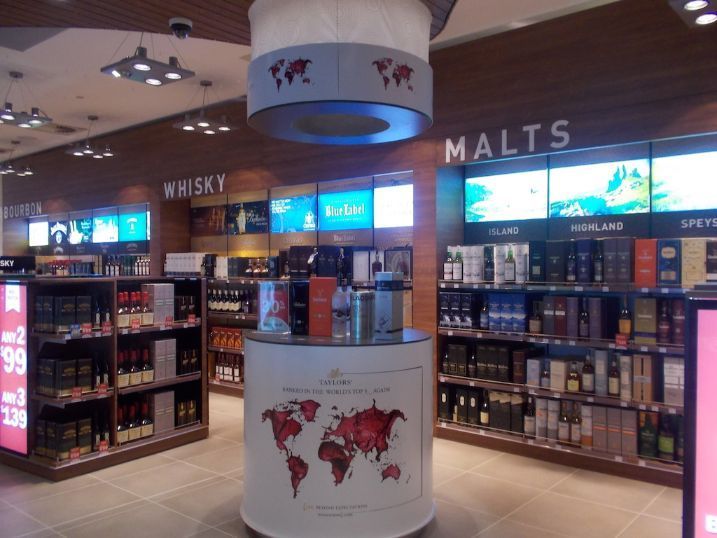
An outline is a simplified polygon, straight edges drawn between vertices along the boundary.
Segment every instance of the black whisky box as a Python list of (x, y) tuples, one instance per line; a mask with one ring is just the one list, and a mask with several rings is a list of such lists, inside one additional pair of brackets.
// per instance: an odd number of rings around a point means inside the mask
[(458, 388), (455, 392), (456, 396), (456, 400), (455, 404), (457, 407), (457, 421), (466, 423), (468, 419), (468, 391), (462, 388)]
[(289, 250), (289, 258), (290, 276), (293, 278), (308, 278), (309, 274), (309, 268), (308, 261), (313, 252), (314, 248), (313, 246), (305, 246), (291, 246)]
[(76, 316), (75, 323), (82, 325), (83, 324), (92, 324), (92, 297), (88, 295), (82, 295), (76, 297)]
[(497, 347), (497, 380), (503, 382), (510, 382), (511, 377), (510, 348), (503, 346)]
[(77, 374), (76, 360), (73, 359), (65, 360), (58, 359), (53, 361), (54, 363), (54, 395), (60, 397), (72, 395), (72, 389), (76, 386)]
[(592, 256), (595, 246), (595, 241), (592, 239), (579, 239), (576, 241), (577, 259), (577, 282), (584, 283), (591, 283), (593, 280), (593, 269)]
[(92, 368), (92, 358), (78, 358), (76, 361), (76, 382), (75, 386), (81, 387), (83, 393), (92, 392), (92, 379), (93, 375)]
[(578, 337), (578, 323), (580, 310), (579, 303), (579, 297), (571, 296), (567, 298), (567, 319), (566, 334), (568, 338), (573, 338)]
[(448, 344), (447, 348), (449, 364), (449, 372), (456, 374), (454, 375), (466, 376), (467, 360), (467, 348), (465, 345), (457, 344)]
[(510, 431), (517, 433), (523, 433), (523, 411), (524, 403), (522, 395), (518, 394), (511, 394), (510, 399)]
[[(337, 277), (337, 263), (339, 252), (339, 247), (330, 245), (321, 245), (318, 247), (317, 276), (324, 277)], [(344, 267), (344, 277), (347, 277), (346, 273), (348, 268)]]
[(451, 399), (451, 393), (450, 386), (446, 384), (438, 384), (438, 414), (439, 418), (446, 420), (452, 420)]
[(681, 241), (678, 239), (659, 239), (657, 245), (657, 282), (659, 286), (670, 285), (679, 285), (681, 282)]
[(618, 282), (617, 242), (617, 238), (606, 238), (602, 240), (603, 254), (603, 265), (604, 279), (606, 283), (613, 283)]
[(499, 372), (499, 367), (498, 363), (499, 359), (498, 354), (498, 350), (497, 346), (493, 345), (486, 346), (487, 362), (487, 379), (492, 380), (498, 380)]
[(545, 241), (533, 241), (529, 243), (529, 271), (528, 280), (535, 282), (544, 282), (546, 279), (546, 245)]
[(92, 452), (92, 418), (84, 418), (77, 421), (77, 444), (80, 450), (80, 455), (88, 454)]
[(58, 333), (70, 331), (70, 326), (75, 323), (75, 307), (76, 305), (74, 296), (59, 296), (54, 298), (54, 313), (53, 317), (54, 325), (53, 330)]
[(54, 296), (44, 296), (43, 305), (43, 324), (45, 332), (53, 332), (57, 329), (55, 327), (54, 312)]
[(525, 384), (527, 381), (527, 362), (530, 358), (542, 356), (542, 350), (535, 347), (524, 347), (526, 348), (513, 349), (511, 353), (512, 371), (511, 382), (518, 384)]
[(707, 281), (717, 281), (717, 240), (707, 240), (706, 245), (706, 277)]
[(451, 327), (457, 328), (461, 327), (461, 293), (449, 293), (449, 306), (451, 321)]
[(479, 424), (479, 405), (480, 401), (479, 396), (479, 392), (475, 390), (468, 390), (468, 399), (467, 422), (470, 424), (476, 425)]
[(545, 296), (543, 299), (543, 333), (549, 335), (554, 334), (555, 328), (555, 298), (552, 296)]
[(33, 324), (35, 331), (41, 332), (45, 332), (44, 316), (43, 307), (44, 296), (39, 295), (35, 297), (34, 306), (34, 324)]
[(58, 432), (57, 423), (51, 420), (47, 420), (45, 430), (45, 456), (53, 459), (57, 459), (57, 448)]
[(450, 327), (451, 323), (450, 304), (450, 293), (446, 292), (439, 292), (439, 304), (440, 316), (439, 325), (442, 327)]
[(57, 453), (56, 458), (59, 460), (66, 460), (70, 458), (70, 451), (77, 446), (77, 422), (73, 420), (67, 420), (65, 421), (56, 421), (56, 427), (57, 437), (56, 441), (57, 447)]
[[(285, 275), (286, 270), (289, 260), (289, 252), (286, 248), (279, 251), (278, 256), (278, 262), (279, 276)], [(290, 266), (289, 268), (289, 276), (290, 274)]]
[(566, 281), (566, 271), (567, 251), (568, 241), (547, 241), (545, 254), (546, 262), (546, 281), (562, 283)]
[(488, 363), (488, 351), (486, 346), (481, 345), (476, 347), (477, 373), (476, 374), (477, 378), (482, 379), (488, 379), (489, 372)]
[(297, 335), (308, 335), (309, 317), (309, 280), (299, 281), (295, 280), (290, 282), (291, 320), (291, 333)]
[(47, 456), (46, 439), (46, 421), (39, 418), (35, 420), (35, 447), (34, 452), (41, 456)]
[(629, 283), (633, 282), (634, 256), (634, 238), (628, 237), (623, 238), (617, 238), (617, 268), (616, 281), (620, 283)]
[(479, 324), (480, 305), (480, 295), (472, 293), (463, 293), (461, 296), (461, 313), (462, 327), (467, 329), (478, 328)]

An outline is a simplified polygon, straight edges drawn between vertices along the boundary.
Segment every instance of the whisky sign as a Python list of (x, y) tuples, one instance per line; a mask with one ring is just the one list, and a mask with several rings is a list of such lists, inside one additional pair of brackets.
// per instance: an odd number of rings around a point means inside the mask
[(171, 200), (200, 196), (216, 194), (224, 192), (223, 187), (226, 174), (225, 172), (170, 181), (163, 182), (163, 189), (164, 199)]

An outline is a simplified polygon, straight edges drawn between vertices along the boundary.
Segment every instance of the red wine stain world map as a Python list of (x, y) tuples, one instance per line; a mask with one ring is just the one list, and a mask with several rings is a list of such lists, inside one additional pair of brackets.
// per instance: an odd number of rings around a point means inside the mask
[[(335, 486), (343, 483), (344, 479), (352, 476), (352, 462), (359, 452), (373, 463), (380, 472), (381, 481), (391, 478), (398, 481), (401, 475), (401, 469), (397, 463), (388, 461), (389, 443), (396, 440), (394, 426), (397, 420), (407, 421), (404, 413), (398, 410), (385, 411), (377, 408), (374, 401), (372, 407), (362, 410), (353, 409), (347, 414), (343, 413), (332, 415), (330, 425), (324, 428), (324, 433), (320, 440), (318, 451), (319, 459), (329, 463)], [(262, 422), (270, 420), (277, 448), (287, 457), (286, 462), (291, 478), (294, 499), (296, 498), (300, 484), (309, 472), (309, 466), (299, 454), (295, 454), (289, 446), (291, 438), (296, 439), (303, 431), (304, 425), (315, 421), (320, 404), (312, 400), (292, 400), (277, 404), (274, 408), (265, 410), (262, 414)]]

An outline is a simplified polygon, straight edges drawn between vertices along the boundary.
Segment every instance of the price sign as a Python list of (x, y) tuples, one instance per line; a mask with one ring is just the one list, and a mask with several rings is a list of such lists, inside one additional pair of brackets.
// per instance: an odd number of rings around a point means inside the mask
[(71, 393), (71, 399), (74, 400), (81, 400), (82, 396), (82, 388), (80, 387), (73, 387)]
[(140, 329), (141, 323), (141, 319), (139, 318), (132, 318), (131, 321), (131, 329), (136, 330)]
[(620, 333), (617, 333), (615, 337), (615, 343), (617, 346), (624, 347), (628, 345), (628, 335)]
[(188, 314), (187, 321), (188, 324), (196, 324), (196, 314)]
[(0, 447), (26, 455), (27, 451), (27, 430), (28, 426), (27, 391), (27, 287), (17, 284), (0, 284), (0, 355), (1, 359), (0, 374)]
[(70, 450), (70, 460), (78, 460), (80, 457), (80, 448), (78, 447), (72, 447)]
[(99, 444), (99, 452), (101, 453), (105, 453), (108, 451), (109, 445), (108, 441), (106, 440), (101, 440)]
[(90, 323), (82, 323), (80, 327), (80, 331), (81, 335), (91, 335), (92, 333), (92, 324)]
[(111, 335), (112, 331), (112, 323), (109, 321), (103, 321), (101, 327), (101, 334), (104, 336)]
[(174, 323), (174, 320), (172, 316), (168, 316), (165, 318), (165, 322), (164, 324), (165, 328), (172, 328)]
[(108, 385), (106, 384), (99, 384), (97, 388), (97, 394), (100, 395), (106, 395), (108, 392)]

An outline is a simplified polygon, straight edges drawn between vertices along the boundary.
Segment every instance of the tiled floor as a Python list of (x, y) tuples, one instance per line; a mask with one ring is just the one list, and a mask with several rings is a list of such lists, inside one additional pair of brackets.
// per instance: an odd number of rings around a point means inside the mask
[[(171, 537), (196, 536), (207, 537), (250, 536), (237, 514), (243, 493), (242, 400), (211, 394), (210, 439), (60, 483), (51, 483), (0, 465), (0, 537), (26, 536), (31, 537)], [(421, 536), (428, 538), (472, 537), (495, 538), (577, 536), (581, 538), (667, 538), (680, 536), (681, 491), (552, 464), (436, 439), (434, 449), (434, 483), (437, 517)]]

